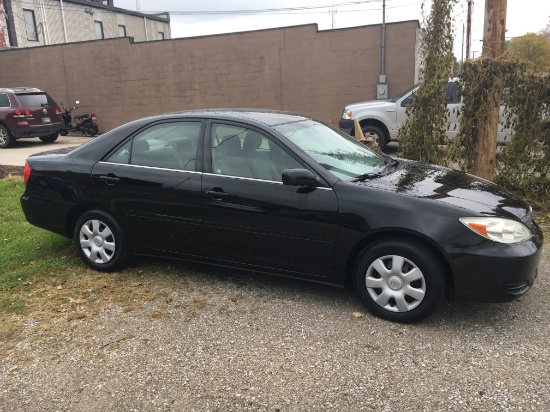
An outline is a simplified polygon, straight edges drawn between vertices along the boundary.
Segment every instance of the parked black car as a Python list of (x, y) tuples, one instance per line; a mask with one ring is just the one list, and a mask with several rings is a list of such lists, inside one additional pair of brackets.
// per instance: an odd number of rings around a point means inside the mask
[(137, 120), (116, 129), (68, 153), (52, 153), (29, 157), (25, 167), (26, 190), (20, 201), (28, 222), (74, 239), (78, 253), (87, 265), (101, 271), (114, 271), (126, 265), (132, 254), (166, 256), (322, 282), (335, 285), (353, 284), (366, 307), (376, 315), (392, 321), (411, 322), (426, 318), (437, 306), (447, 291), (460, 300), (507, 301), (523, 294), (533, 285), (544, 239), (527, 204), (493, 184), (474, 176), (440, 167), (376, 154), (344, 133), (311, 118), (295, 114), (269, 111), (228, 109), (180, 112)]

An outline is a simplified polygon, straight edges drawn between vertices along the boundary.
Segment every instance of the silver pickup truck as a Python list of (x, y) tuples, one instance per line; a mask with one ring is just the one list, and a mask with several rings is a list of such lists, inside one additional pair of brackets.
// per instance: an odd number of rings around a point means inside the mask
[[(406, 106), (412, 102), (414, 92), (419, 86), (415, 85), (398, 96), (390, 99), (360, 102), (348, 105), (344, 108), (339, 124), (339, 129), (354, 136), (354, 119), (358, 119), (363, 133), (367, 140), (377, 142), (382, 151), (390, 141), (397, 141), (398, 131), (406, 119)], [(447, 112), (448, 116), (447, 129), (447, 136), (451, 139), (458, 135), (461, 109), (457, 91), (457, 80), (451, 79), (445, 90), (447, 97)], [(499, 144), (504, 144), (509, 140), (511, 135), (510, 130), (503, 128), (504, 121), (500, 121), (498, 128), (498, 136), (497, 140)], [(501, 106), (501, 119), (503, 119), (504, 106)]]

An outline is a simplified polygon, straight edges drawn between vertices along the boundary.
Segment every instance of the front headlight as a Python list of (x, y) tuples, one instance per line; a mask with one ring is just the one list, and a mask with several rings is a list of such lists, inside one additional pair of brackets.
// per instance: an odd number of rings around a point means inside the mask
[(352, 117), (352, 111), (344, 109), (342, 115), (342, 119), (351, 119)]
[(510, 219), (487, 217), (469, 217), (465, 218), (461, 218), (458, 220), (467, 227), (482, 236), (493, 241), (508, 244), (521, 242), (531, 238), (532, 234), (526, 226), (519, 222)]

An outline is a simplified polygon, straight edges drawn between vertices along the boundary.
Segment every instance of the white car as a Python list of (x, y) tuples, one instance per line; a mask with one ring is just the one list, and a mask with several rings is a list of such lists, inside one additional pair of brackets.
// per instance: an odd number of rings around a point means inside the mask
[[(351, 104), (344, 108), (339, 124), (341, 130), (349, 134), (354, 135), (354, 119), (358, 119), (363, 133), (369, 141), (377, 142), (382, 151), (390, 141), (398, 141), (398, 131), (406, 119), (406, 106), (412, 102), (414, 93), (420, 85), (415, 85), (398, 96), (390, 99), (368, 101)], [(457, 79), (451, 79), (446, 88), (448, 113), (447, 136), (452, 139), (458, 134), (461, 109), (461, 105), (457, 92)], [(512, 132), (504, 127), (504, 106), (501, 106), (501, 122), (499, 122), (497, 142), (504, 145), (510, 138)]]

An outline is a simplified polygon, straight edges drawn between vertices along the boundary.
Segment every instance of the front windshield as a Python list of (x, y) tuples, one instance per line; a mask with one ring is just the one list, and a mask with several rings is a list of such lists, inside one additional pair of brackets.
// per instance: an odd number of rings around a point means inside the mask
[(416, 84), (414, 85), (403, 92), (399, 95), (390, 99), (390, 101), (395, 102), (396, 102), (408, 94), (412, 91), (419, 87), (419, 84)]
[(355, 140), (350, 136), (338, 130), (313, 120), (308, 119), (301, 121), (276, 125), (274, 128), (327, 170), (337, 177), (344, 180), (350, 180), (369, 173), (379, 173), (384, 166), (385, 159)]

